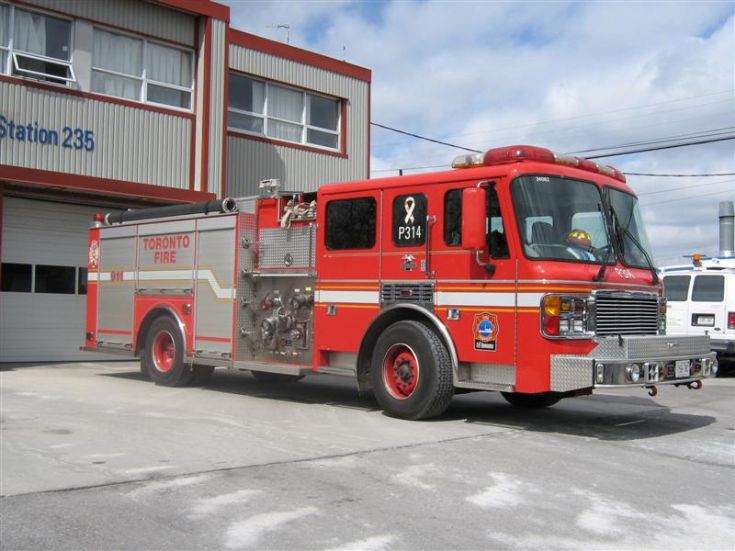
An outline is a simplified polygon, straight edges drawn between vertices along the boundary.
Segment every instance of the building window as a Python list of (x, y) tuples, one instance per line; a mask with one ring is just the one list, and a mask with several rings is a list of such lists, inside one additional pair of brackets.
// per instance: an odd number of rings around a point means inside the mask
[(32, 264), (2, 263), (0, 275), (0, 290), (4, 292), (15, 292), (30, 293), (32, 289)]
[(95, 28), (92, 77), (92, 91), (111, 96), (191, 110), (191, 104), (193, 85), (193, 56), (191, 52), (155, 43), (142, 39)]
[(349, 249), (370, 249), (374, 247), (376, 235), (376, 215), (377, 211), (375, 198), (367, 197), (332, 201), (327, 204), (325, 240), (327, 248), (332, 250)]
[(77, 273), (78, 273), (77, 284), (77, 294), (82, 295), (87, 295), (88, 275), (88, 269), (85, 267), (79, 267)]
[(10, 37), (9, 24), (10, 26), (10, 6), (0, 4), (0, 73), (7, 73), (9, 55)]
[(35, 270), (35, 274), (34, 293), (75, 294), (76, 290), (76, 268), (69, 266), (36, 265)]
[(257, 134), (280, 140), (334, 150), (338, 150), (340, 146), (340, 128), (341, 104), (340, 100), (231, 73), (229, 73), (229, 86), (228, 127), (233, 130)]
[(0, 62), (2, 62), (2, 72), (56, 83), (65, 84), (76, 81), (71, 62), (71, 21), (6, 5), (0, 4)]

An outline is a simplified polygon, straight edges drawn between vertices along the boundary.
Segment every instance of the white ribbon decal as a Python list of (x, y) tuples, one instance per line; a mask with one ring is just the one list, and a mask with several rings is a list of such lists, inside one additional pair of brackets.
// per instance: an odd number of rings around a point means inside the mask
[(416, 206), (414, 197), (407, 197), (404, 202), (404, 208), (406, 212), (406, 215), (403, 221), (407, 224), (414, 224), (415, 220), (413, 213)]

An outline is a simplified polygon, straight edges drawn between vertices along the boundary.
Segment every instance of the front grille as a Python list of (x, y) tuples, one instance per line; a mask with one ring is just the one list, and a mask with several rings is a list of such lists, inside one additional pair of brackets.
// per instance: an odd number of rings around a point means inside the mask
[(382, 305), (388, 305), (400, 302), (420, 304), (420, 305), (429, 306), (433, 304), (433, 285), (430, 283), (387, 283), (382, 285), (381, 290), (380, 297)]
[(621, 335), (656, 335), (658, 331), (658, 300), (656, 294), (646, 293), (616, 292), (602, 292), (594, 294), (595, 331), (598, 336)]

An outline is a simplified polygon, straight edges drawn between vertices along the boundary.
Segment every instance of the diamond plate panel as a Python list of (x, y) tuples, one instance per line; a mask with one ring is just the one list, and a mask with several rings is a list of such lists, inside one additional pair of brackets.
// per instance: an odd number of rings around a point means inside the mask
[(551, 382), (551, 391), (560, 392), (564, 392), (584, 388), (588, 388), (593, 386), (593, 360), (584, 358), (551, 355)]
[(516, 371), (515, 366), (511, 365), (493, 364), (471, 363), (469, 366), (469, 374), (471, 382), (512, 386), (516, 385)]
[(260, 236), (259, 259), (259, 267), (263, 269), (288, 269), (301, 268), (311, 271), (314, 266), (315, 232), (313, 226), (299, 226), (301, 227), (263, 229)]
[(597, 348), (588, 356), (597, 359), (617, 360), (636, 359), (671, 359), (679, 357), (700, 357), (710, 352), (709, 336), (662, 336), (624, 336), (619, 339), (614, 337), (600, 339)]

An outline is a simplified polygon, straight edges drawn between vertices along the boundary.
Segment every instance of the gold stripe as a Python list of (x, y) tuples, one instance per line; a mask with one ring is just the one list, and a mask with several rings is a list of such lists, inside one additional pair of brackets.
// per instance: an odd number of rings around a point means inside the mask
[(329, 291), (350, 290), (357, 290), (374, 291), (378, 291), (379, 287), (354, 286), (353, 286), (342, 286), (338, 287), (316, 287), (316, 291)]
[(333, 305), (337, 306), (341, 308), (362, 309), (379, 309), (379, 305), (356, 304), (342, 303), (316, 303), (315, 306), (316, 307), (326, 308), (329, 305)]

